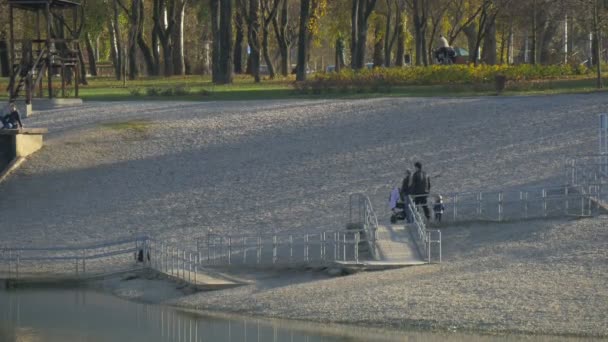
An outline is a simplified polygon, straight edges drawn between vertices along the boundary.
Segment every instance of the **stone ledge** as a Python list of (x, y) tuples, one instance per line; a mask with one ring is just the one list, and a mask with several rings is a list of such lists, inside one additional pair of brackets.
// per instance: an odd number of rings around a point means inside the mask
[(29, 135), (40, 134), (44, 134), (48, 133), (48, 129), (44, 128), (22, 128), (20, 129), (0, 129), (0, 135), (13, 135), (24, 134)]

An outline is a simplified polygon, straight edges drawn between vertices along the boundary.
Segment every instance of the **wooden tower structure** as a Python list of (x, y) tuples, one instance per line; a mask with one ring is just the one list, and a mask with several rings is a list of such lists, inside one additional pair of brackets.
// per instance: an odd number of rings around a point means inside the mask
[[(78, 32), (80, 31), (77, 27), (80, 3), (69, 0), (8, 0), (10, 29), (10, 44), (9, 49), (11, 64), (10, 82), (7, 90), (9, 94), (9, 102), (13, 102), (21, 99), (25, 100), (26, 105), (31, 104), (33, 96), (44, 97), (44, 80), (46, 76), (46, 89), (49, 100), (58, 96), (57, 92), (53, 85), (54, 79), (61, 82), (61, 97), (66, 97), (66, 84), (72, 82), (74, 90), (74, 97), (78, 97), (79, 71), (79, 61), (77, 52), (78, 44)], [(22, 22), (16, 23), (16, 11), (23, 11)], [(19, 27), (23, 37), (15, 38), (15, 27)]]

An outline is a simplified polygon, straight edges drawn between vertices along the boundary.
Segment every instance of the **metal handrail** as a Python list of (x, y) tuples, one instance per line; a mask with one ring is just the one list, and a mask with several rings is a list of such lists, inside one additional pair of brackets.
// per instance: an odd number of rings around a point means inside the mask
[[(366, 234), (370, 237), (369, 242), (372, 258), (377, 259), (377, 253), (375, 243), (377, 239), (378, 220), (370, 200), (368, 196), (362, 193), (355, 193), (350, 195), (349, 196), (349, 223), (358, 223), (362, 224)], [(355, 198), (358, 206), (357, 211), (359, 221), (355, 222), (353, 219), (353, 203)]]
[[(7, 267), (9, 278), (13, 275), (18, 279), (23, 271), (23, 267), (22, 263), (30, 261), (47, 262), (73, 261), (75, 266), (75, 274), (80, 275), (86, 273), (87, 267), (87, 261), (127, 254), (129, 255), (136, 254), (141, 251), (145, 254), (146, 246), (150, 238), (146, 236), (136, 236), (136, 237), (116, 239), (92, 244), (77, 246), (67, 246), (57, 247), (53, 246), (45, 247), (0, 247), (0, 265), (5, 264)], [(124, 247), (114, 250), (107, 250), (118, 246)], [(134, 243), (134, 246), (128, 247), (123, 245)], [(40, 255), (41, 251), (43, 253), (50, 253), (47, 255)], [(99, 251), (101, 248), (106, 250)]]
[[(501, 190), (481, 192), (458, 192), (443, 194), (444, 201), (442, 203), (446, 208), (444, 221), (465, 221), (478, 220), (503, 221), (511, 219), (522, 219), (560, 215), (585, 217), (591, 216), (595, 207), (589, 195), (600, 192), (601, 184), (577, 185), (579, 186), (568, 185), (541, 187), (529, 187), (511, 190)], [(411, 200), (418, 197), (434, 198), (440, 194), (434, 193), (419, 195), (410, 195)], [(436, 203), (429, 201), (425, 204), (418, 204), (414, 207), (418, 209), (427, 206), (431, 210)], [(469, 211), (469, 214), (462, 215), (462, 210)], [(511, 209), (511, 217), (506, 210)], [(513, 218), (513, 208), (516, 213)]]
[[(441, 246), (441, 231), (436, 229), (432, 230), (427, 229), (423, 219), (419, 211), (417, 210), (411, 195), (410, 195), (408, 207), (412, 217), (413, 224), (416, 228), (415, 236), (419, 251), (422, 254), (426, 254), (426, 259), (427, 263), (432, 263), (432, 244), (438, 244), (439, 252), (438, 262), (441, 262), (442, 257)], [(435, 239), (432, 239), (432, 234), (434, 233), (439, 237)]]

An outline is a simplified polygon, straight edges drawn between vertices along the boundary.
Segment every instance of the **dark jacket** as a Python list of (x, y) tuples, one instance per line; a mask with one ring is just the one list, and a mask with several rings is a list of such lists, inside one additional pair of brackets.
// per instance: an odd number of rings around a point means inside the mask
[(414, 195), (428, 194), (431, 188), (430, 179), (424, 171), (418, 170), (412, 174), (412, 178), (409, 182), (409, 192)]
[(409, 186), (409, 182), (410, 176), (406, 176), (403, 180), (401, 190), (401, 197), (402, 201), (405, 201), (405, 197), (409, 195), (410, 195)]
[(11, 123), (14, 129), (18, 124), (19, 127), (23, 127), (20, 118), (19, 112), (17, 111), (12, 111), (12, 112), (4, 116), (2, 120), (3, 126), (7, 126), (7, 123)]

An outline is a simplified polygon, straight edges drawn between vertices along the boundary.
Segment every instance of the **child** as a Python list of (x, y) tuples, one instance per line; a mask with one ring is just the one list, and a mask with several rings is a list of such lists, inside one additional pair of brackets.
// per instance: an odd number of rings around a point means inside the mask
[(2, 128), (7, 129), (12, 129), (21, 128), (23, 127), (20, 119), (20, 115), (15, 104), (12, 102), (9, 106), (9, 114), (8, 114), (1, 118)]
[(389, 198), (389, 208), (391, 209), (392, 213), (390, 220), (393, 225), (398, 220), (404, 220), (404, 215), (403, 211), (398, 210), (400, 209), (404, 210), (404, 204), (400, 198), (401, 191), (398, 187), (394, 187), (391, 192)]
[(435, 205), (434, 203), (433, 210), (435, 214), (435, 221), (437, 222), (441, 222), (441, 218), (443, 213), (445, 209), (445, 207), (442, 200), (442, 196), (440, 195), (439, 194), (436, 198)]

